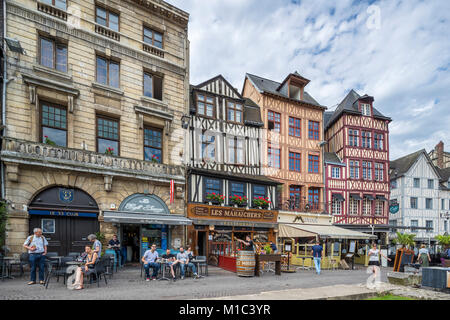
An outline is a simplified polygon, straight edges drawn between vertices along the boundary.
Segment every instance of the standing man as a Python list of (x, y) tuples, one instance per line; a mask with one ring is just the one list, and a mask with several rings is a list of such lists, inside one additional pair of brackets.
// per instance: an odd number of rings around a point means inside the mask
[(117, 263), (120, 267), (121, 265), (121, 259), (120, 242), (116, 234), (114, 234), (112, 239), (110, 240), (108, 244), (108, 248), (113, 249), (115, 252), (117, 260)]
[(251, 239), (250, 235), (247, 235), (245, 241), (240, 239), (238, 239), (236, 238), (237, 241), (243, 243), (244, 245), (243, 251), (252, 251), (254, 250), (253, 245), (253, 241)]
[(93, 251), (97, 253), (99, 259), (101, 256), (102, 249), (102, 245), (101, 243), (97, 238), (95, 234), (91, 234), (88, 236), (88, 240), (94, 243), (92, 247)]
[(152, 244), (151, 249), (146, 251), (143, 256), (141, 260), (144, 264), (144, 266), (146, 277), (146, 281), (150, 281), (149, 269), (151, 268), (153, 269), (152, 280), (156, 280), (156, 277), (160, 267), (159, 263), (156, 263), (156, 259), (158, 258), (158, 253), (156, 250), (156, 244)]
[(270, 242), (270, 246), (272, 250), (273, 253), (277, 253), (277, 248), (276, 244), (271, 241)]
[(35, 228), (33, 231), (34, 234), (28, 237), (24, 243), (24, 247), (28, 250), (29, 256), (29, 260), (31, 267), (30, 278), (30, 282), (28, 282), (28, 285), (36, 284), (36, 270), (39, 266), (39, 283), (44, 285), (44, 278), (45, 262), (47, 251), (48, 242), (42, 234), (42, 230), (39, 228)]
[(316, 270), (316, 272), (319, 276), (320, 275), (321, 267), (321, 263), (322, 253), (323, 249), (318, 240), (317, 241), (316, 239), (315, 244), (312, 248), (312, 249), (311, 253), (313, 257)]

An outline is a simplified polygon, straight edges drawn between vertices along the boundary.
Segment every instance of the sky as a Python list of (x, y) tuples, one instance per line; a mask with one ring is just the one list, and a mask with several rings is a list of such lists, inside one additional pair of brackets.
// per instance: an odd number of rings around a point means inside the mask
[(441, 139), (445, 145), (445, 150), (450, 152), (450, 34), (450, 22), (447, 15), (450, 11), (450, 1), (390, 0), (385, 1), (315, 0), (165, 0), (169, 3), (189, 13), (190, 67), (190, 83), (195, 85), (221, 74), (241, 92), (246, 72), (281, 82), (289, 73), (297, 71), (303, 76), (311, 80), (305, 90), (329, 110), (334, 110), (352, 88), (361, 95), (367, 94), (374, 97), (374, 107), (393, 120), (390, 125), (390, 156), (392, 160), (424, 148), (429, 152)]

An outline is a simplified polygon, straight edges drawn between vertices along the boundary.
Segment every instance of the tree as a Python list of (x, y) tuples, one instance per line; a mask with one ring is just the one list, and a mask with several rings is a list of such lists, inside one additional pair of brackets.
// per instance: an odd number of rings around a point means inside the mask
[(414, 246), (415, 242), (414, 239), (416, 235), (414, 234), (408, 234), (404, 233), (396, 232), (397, 236), (393, 241), (394, 244), (399, 244), (403, 246), (403, 248), (406, 247), (410, 247)]
[(435, 237), (439, 244), (440, 245), (444, 248), (446, 248), (450, 246), (450, 235), (439, 235)]

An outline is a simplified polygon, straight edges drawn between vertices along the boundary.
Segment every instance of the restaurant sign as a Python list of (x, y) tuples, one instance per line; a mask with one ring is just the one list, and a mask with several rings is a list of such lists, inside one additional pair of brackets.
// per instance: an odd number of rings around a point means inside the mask
[(277, 211), (269, 210), (264, 210), (250, 209), (230, 207), (214, 206), (202, 205), (189, 205), (188, 216), (195, 218), (201, 218), (228, 219), (249, 220), (253, 221), (257, 220), (267, 222), (276, 222), (277, 215)]
[(91, 212), (81, 212), (69, 211), (49, 210), (40, 210), (31, 209), (28, 213), (32, 215), (39, 215), (52, 216), (79, 217), (86, 217), (95, 218), (97, 217), (97, 213)]
[(135, 194), (128, 197), (123, 201), (119, 207), (119, 211), (134, 213), (153, 214), (170, 214), (168, 207), (162, 199), (155, 195)]

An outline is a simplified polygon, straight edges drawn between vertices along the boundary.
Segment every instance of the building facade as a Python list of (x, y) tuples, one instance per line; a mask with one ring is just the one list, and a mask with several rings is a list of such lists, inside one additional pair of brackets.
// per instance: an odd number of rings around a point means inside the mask
[[(223, 76), (219, 75), (196, 86), (191, 86), (190, 97), (190, 110), (191, 116), (189, 134), (190, 159), (188, 173), (188, 218), (192, 219), (193, 225), (188, 227), (188, 243), (192, 245), (196, 255), (207, 256), (210, 262), (231, 271), (236, 271), (236, 252), (242, 245), (234, 239), (244, 239), (248, 233), (258, 246), (275, 240), (275, 235), (277, 218), (276, 203), (276, 182), (261, 175), (261, 156), (262, 124), (259, 106), (249, 99), (244, 98)], [(262, 197), (267, 200), (267, 205), (255, 203), (253, 199)]]
[(328, 205), (327, 210), (333, 214), (334, 223), (347, 228), (363, 232), (371, 232), (379, 234), (380, 239), (385, 239), (388, 232), (389, 188), (389, 131), (388, 126), (391, 119), (383, 115), (373, 106), (374, 98), (367, 95), (361, 96), (352, 89), (334, 111), (325, 113), (325, 140), (327, 141), (326, 150), (334, 155), (335, 161), (328, 161), (326, 168), (326, 194), (325, 198)]
[(323, 113), (326, 108), (322, 106), (305, 91), (305, 87), (310, 81), (296, 72), (287, 76), (281, 83), (250, 74), (246, 74), (242, 92), (243, 96), (251, 99), (257, 103), (261, 108), (262, 121), (266, 129), (262, 142), (262, 162), (263, 174), (283, 184), (278, 190), (279, 208), (283, 210), (320, 213), (325, 211), (323, 168), (323, 148), (321, 143), (323, 139)]
[[(61, 256), (71, 251), (80, 252), (89, 233), (102, 232), (108, 240), (115, 232), (134, 259), (153, 241), (161, 248), (178, 246), (185, 240), (184, 225), (189, 223), (184, 210), (186, 141), (181, 119), (188, 113), (189, 45), (187, 37), (188, 14), (163, 1), (110, 1), (64, 0), (42, 1), (20, 0), (6, 3), (6, 36), (18, 40), (25, 51), (25, 55), (7, 50), (7, 77), (15, 79), (8, 86), (5, 106), (6, 118), (1, 157), (5, 169), (3, 198), (7, 200), (9, 217), (6, 244), (12, 252), (21, 253), (24, 239), (37, 226), (42, 227), (49, 244), (49, 251), (57, 251)], [(174, 201), (170, 201), (170, 181), (174, 182)]]
[(450, 152), (446, 152), (444, 149), (444, 143), (445, 142), (441, 141), (435, 146), (435, 148), (428, 153), (428, 155), (435, 166), (436, 166), (442, 169), (446, 168), (450, 168)]

